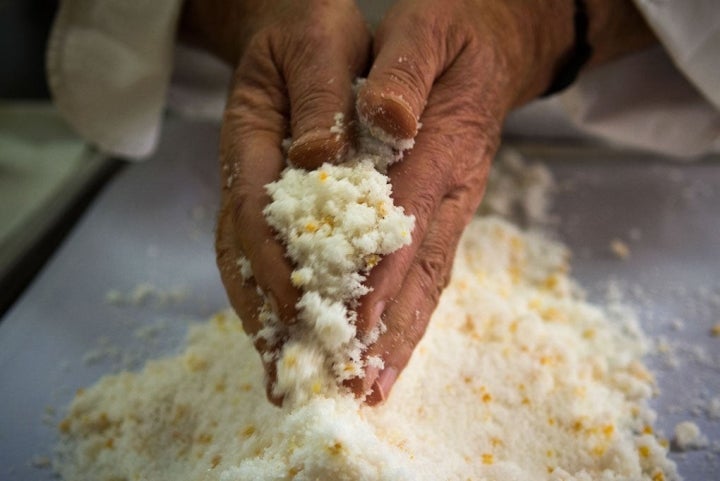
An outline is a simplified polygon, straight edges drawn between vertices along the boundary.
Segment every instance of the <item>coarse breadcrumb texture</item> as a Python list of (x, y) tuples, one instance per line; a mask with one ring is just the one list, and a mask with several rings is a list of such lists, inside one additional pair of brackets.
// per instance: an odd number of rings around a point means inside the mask
[(356, 337), (354, 304), (356, 300), (370, 290), (363, 283), (369, 271), (386, 255), (410, 243), (415, 218), (405, 214), (402, 207), (394, 205), (389, 178), (376, 169), (376, 161), (383, 156), (365, 152), (355, 153), (341, 165), (325, 164), (315, 171), (293, 168), (284, 169), (279, 180), (265, 186), (272, 200), (264, 210), (266, 218), (286, 247), (286, 254), (295, 266), (289, 281), (303, 292), (297, 304), (298, 322), (291, 326), (276, 322), (266, 324), (262, 335), (270, 340), (280, 337), (290, 340), (275, 354), (277, 375), (273, 388), (274, 394), (289, 403), (298, 404), (319, 393), (335, 392), (342, 381), (363, 375), (365, 365), (361, 355), (367, 346)]
[(302, 405), (279, 409), (266, 402), (262, 366), (238, 319), (227, 312), (191, 329), (185, 350), (180, 356), (149, 362), (142, 372), (108, 376), (76, 396), (62, 425), (56, 468), (65, 480), (90, 479), (100, 481), (123, 479), (253, 481), (310, 480), (367, 481), (568, 480), (678, 480), (673, 463), (667, 457), (667, 444), (652, 434), (653, 413), (645, 406), (653, 390), (653, 379), (640, 362), (645, 343), (599, 308), (586, 301), (568, 275), (568, 254), (562, 246), (536, 235), (523, 233), (504, 221), (492, 218), (473, 221), (463, 236), (454, 265), (453, 277), (423, 339), (386, 403), (376, 408), (363, 407), (351, 395), (315, 396)]

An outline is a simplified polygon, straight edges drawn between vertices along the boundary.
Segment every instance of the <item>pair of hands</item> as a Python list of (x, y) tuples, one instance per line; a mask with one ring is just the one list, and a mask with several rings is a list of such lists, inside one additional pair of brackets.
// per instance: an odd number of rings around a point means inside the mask
[[(480, 202), (504, 116), (511, 107), (536, 94), (550, 81), (552, 69), (542, 72), (536, 68), (537, 59), (522, 52), (535, 33), (524, 30), (523, 13), (507, 2), (407, 0), (395, 4), (372, 39), (361, 12), (351, 0), (264, 2), (243, 16), (245, 28), (240, 44), (223, 50), (229, 61), (235, 54), (240, 58), (229, 95), (221, 133), (222, 201), (216, 243), (218, 264), (232, 307), (240, 314), (247, 332), (253, 335), (262, 327), (257, 315), (263, 301), (256, 287), (260, 287), (281, 319), (290, 323), (299, 293), (289, 282), (291, 267), (261, 211), (270, 200), (263, 186), (277, 179), (286, 164), (280, 143), (291, 134), (293, 140), (288, 155), (294, 164), (311, 169), (342, 154), (353, 140), (348, 128), (339, 137), (329, 131), (339, 111), (348, 119), (355, 118), (356, 104), (350, 88), (354, 79), (369, 72), (357, 99), (357, 111), (367, 122), (396, 138), (415, 138), (415, 147), (389, 169), (395, 203), (417, 218), (412, 244), (386, 257), (370, 274), (367, 283), (373, 290), (362, 299), (358, 308), (358, 335), (365, 335), (382, 319), (388, 329), (365, 354), (381, 356), (385, 369), (368, 368), (364, 377), (355, 379), (350, 388), (358, 395), (371, 391), (366, 401), (371, 405), (383, 401), (420, 340), (449, 276), (458, 239)], [(244, 283), (235, 261), (243, 254), (251, 261), (255, 278)], [(261, 353), (273, 348), (259, 338), (255, 346)], [(272, 362), (265, 364), (270, 380), (274, 375)]]
[[(415, 138), (415, 147), (389, 169), (395, 203), (417, 218), (412, 244), (384, 258), (366, 280), (372, 291), (361, 299), (358, 311), (358, 335), (365, 335), (382, 319), (388, 329), (365, 354), (380, 356), (386, 365), (381, 372), (371, 367), (350, 386), (359, 397), (369, 391), (366, 402), (372, 405), (384, 400), (424, 333), (430, 317), (449, 278), (454, 255), (461, 233), (479, 204), (506, 112), (544, 92), (574, 41), (572, 0), (447, 0), (399, 0), (389, 12), (373, 37), (353, 0), (189, 0), (183, 17), (192, 38), (236, 66), (221, 132), (222, 201), (216, 243), (218, 266), (231, 303), (240, 316), (249, 335), (259, 331), (258, 309), (264, 304), (257, 287), (265, 293), (273, 310), (286, 322), (293, 320), (299, 292), (288, 281), (292, 269), (261, 211), (270, 199), (263, 186), (277, 179), (286, 164), (281, 141), (290, 136), (293, 141), (288, 154), (294, 164), (311, 169), (343, 154), (353, 141), (349, 128), (339, 136), (330, 132), (337, 112), (352, 120), (356, 111), (367, 122), (395, 138)], [(598, 18), (590, 32), (596, 51), (592, 61), (610, 59), (622, 51), (644, 45), (647, 29), (636, 29), (639, 17), (629, 0), (587, 0), (591, 14)], [(255, 278), (244, 283), (236, 263), (241, 254), (250, 259)], [(353, 81), (358, 76), (368, 76), (355, 101), (350, 89)], [(260, 353), (276, 348), (259, 339), (255, 344)], [(265, 364), (271, 381), (274, 375), (272, 362)]]

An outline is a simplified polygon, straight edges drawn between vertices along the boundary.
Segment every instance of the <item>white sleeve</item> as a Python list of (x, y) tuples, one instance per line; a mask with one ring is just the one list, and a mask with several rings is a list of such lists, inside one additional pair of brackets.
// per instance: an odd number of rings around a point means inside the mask
[(584, 73), (572, 87), (557, 97), (538, 101), (515, 113), (508, 124), (516, 130), (538, 121), (544, 122), (548, 111), (560, 108), (571, 122), (575, 130), (591, 134), (620, 145), (687, 158), (720, 151), (720, 3), (716, 0), (634, 0), (658, 38), (661, 46), (636, 53)]
[(84, 138), (104, 151), (120, 156), (138, 159), (148, 156), (153, 151), (158, 139), (162, 114), (172, 66), (172, 53), (182, 0), (63, 0), (60, 5), (50, 37), (47, 53), (47, 71), (49, 84), (55, 104), (63, 116)]
[(714, 107), (720, 110), (720, 3), (716, 0), (634, 0), (637, 6), (675, 64)]

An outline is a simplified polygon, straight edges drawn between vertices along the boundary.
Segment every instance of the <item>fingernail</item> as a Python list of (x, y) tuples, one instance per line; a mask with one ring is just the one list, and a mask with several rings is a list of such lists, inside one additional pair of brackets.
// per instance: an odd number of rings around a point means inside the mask
[(372, 320), (375, 324), (376, 325), (382, 320), (382, 316), (384, 312), (386, 305), (386, 301), (383, 300), (376, 303), (372, 311), (373, 316), (373, 320)]
[(387, 398), (397, 378), (398, 374), (397, 370), (392, 367), (386, 367), (380, 374), (373, 384), (372, 391), (368, 399), (369, 403), (373, 405), (384, 402)]
[(403, 98), (397, 94), (384, 92), (379, 94), (369, 90), (364, 96), (363, 101), (358, 104), (359, 112), (363, 121), (379, 128), (394, 138), (403, 139), (413, 138), (417, 134), (418, 120), (409, 103)]
[(288, 151), (288, 157), (292, 163), (300, 166), (309, 168), (318, 167), (325, 162), (331, 162), (337, 159), (342, 155), (345, 145), (344, 139), (342, 135), (323, 130), (315, 130), (304, 134), (292, 143)]
[(270, 292), (268, 292), (266, 296), (271, 308), (272, 312), (278, 316), (280, 316), (279, 307), (274, 295)]

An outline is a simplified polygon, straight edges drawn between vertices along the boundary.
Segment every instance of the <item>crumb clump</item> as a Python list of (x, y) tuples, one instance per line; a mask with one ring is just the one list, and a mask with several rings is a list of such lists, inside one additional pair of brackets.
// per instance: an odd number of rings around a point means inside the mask
[(684, 421), (676, 424), (674, 431), (674, 440), (675, 444), (680, 451), (684, 451), (696, 449), (701, 449), (708, 446), (709, 442), (707, 438), (702, 433), (699, 427), (693, 421)]
[[(259, 335), (272, 343), (279, 338), (288, 340), (277, 352), (269, 353), (276, 366), (277, 374), (273, 389), (274, 394), (291, 403), (301, 403), (320, 393), (336, 392), (343, 381), (364, 375), (365, 362), (362, 355), (368, 345), (356, 337), (356, 314), (354, 308), (359, 298), (370, 291), (364, 283), (368, 273), (380, 262), (381, 258), (409, 244), (416, 219), (394, 203), (389, 177), (381, 171), (396, 160), (392, 151), (379, 149), (375, 144), (365, 149), (372, 141), (360, 139), (361, 148), (339, 165), (327, 163), (312, 171), (289, 167), (282, 172), (280, 179), (265, 186), (272, 200), (264, 211), (267, 220), (285, 246), (287, 256), (295, 266), (289, 281), (303, 292), (297, 304), (297, 323), (287, 327), (269, 312), (264, 317), (267, 321)], [(244, 279), (252, 276), (247, 259), (242, 258), (237, 262)]]

